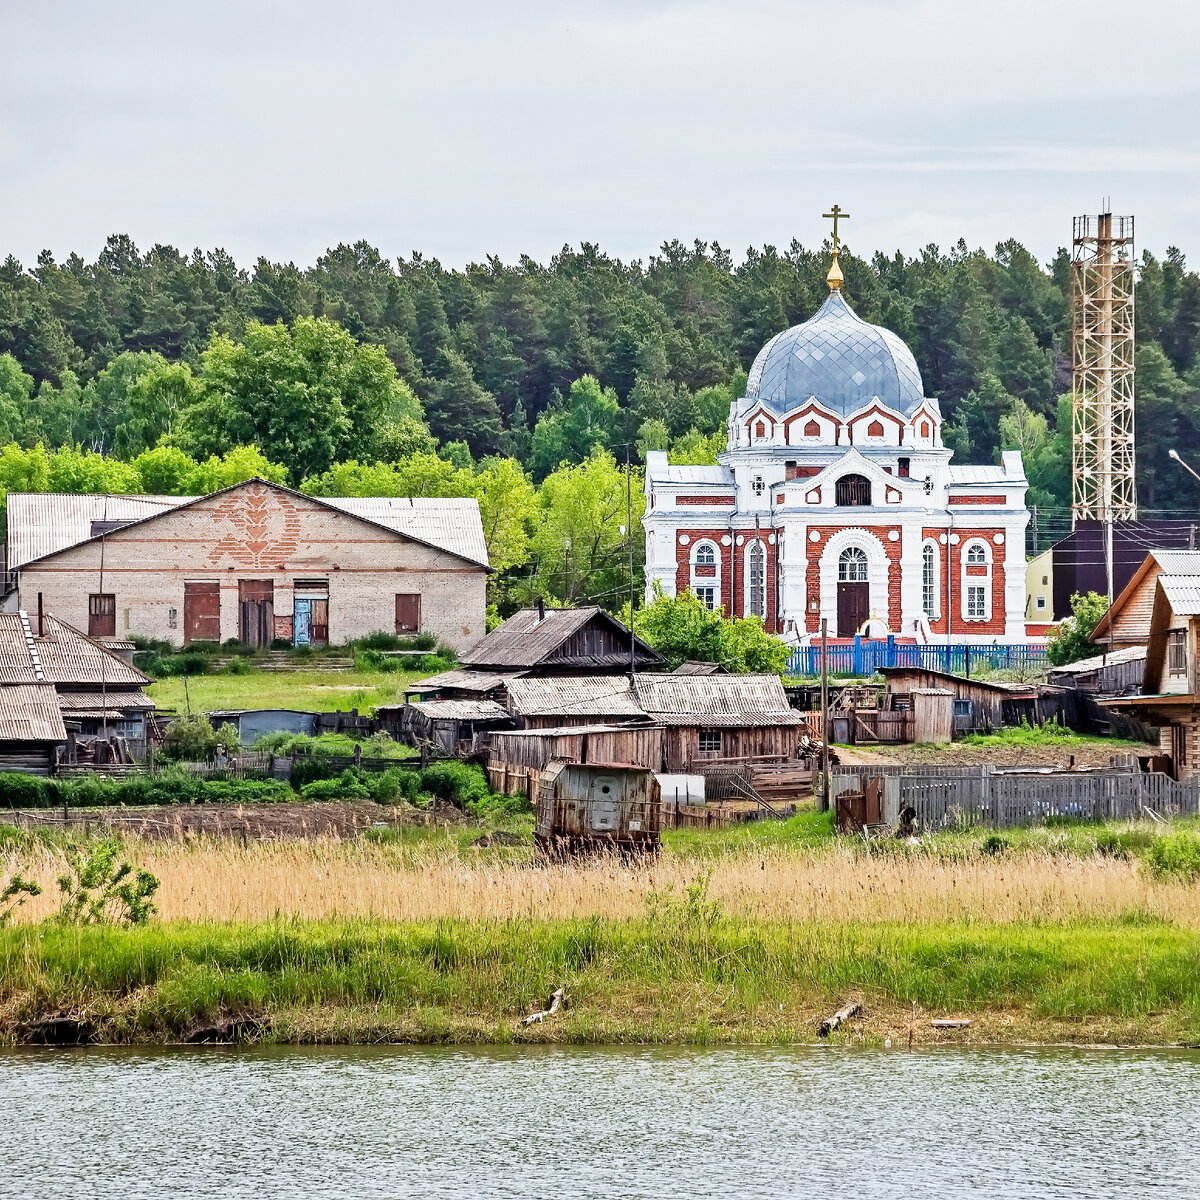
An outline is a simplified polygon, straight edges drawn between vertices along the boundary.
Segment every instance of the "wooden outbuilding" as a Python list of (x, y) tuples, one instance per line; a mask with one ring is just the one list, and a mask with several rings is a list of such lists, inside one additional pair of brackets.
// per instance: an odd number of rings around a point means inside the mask
[(516, 722), (505, 707), (493, 700), (481, 699), (438, 699), (411, 702), (401, 706), (378, 706), (377, 711), (382, 727), (397, 739), (415, 744), (426, 743), (445, 754), (467, 756), (474, 754), (486, 745), (495, 730), (511, 728)]
[(1082, 692), (1103, 695), (1135, 694), (1141, 689), (1146, 663), (1146, 647), (1142, 645), (1126, 647), (1050, 669), (1047, 674), (1048, 683)]
[(62, 747), (69, 741), (54, 685), (49, 682), (0, 684), (0, 771), (42, 775), (53, 774)]
[(660, 788), (651, 769), (620, 763), (581, 763), (554, 761), (542, 772), (537, 793), (535, 838), (539, 846), (549, 852), (585, 850), (655, 851), (660, 843), (661, 803)]
[(1034, 684), (996, 683), (920, 667), (897, 666), (880, 668), (889, 694), (909, 694), (918, 690), (949, 691), (953, 694), (954, 733), (996, 730), (1004, 725), (1019, 724), (1023, 718), (1031, 724), (1040, 724), (1042, 719), (1039, 703), (1039, 687)]
[(498, 731), (492, 734), (488, 767), (489, 781), (492, 791), (503, 794), (524, 794), (536, 797), (542, 771), (554, 760), (567, 760), (585, 764), (597, 761), (617, 761), (657, 770), (663, 756), (663, 727), (648, 724), (619, 726), (606, 724), (593, 724), (551, 728)]

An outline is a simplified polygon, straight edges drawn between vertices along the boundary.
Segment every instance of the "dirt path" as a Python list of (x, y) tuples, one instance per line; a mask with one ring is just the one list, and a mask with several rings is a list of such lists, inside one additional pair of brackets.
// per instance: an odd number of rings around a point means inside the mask
[(1079, 743), (1034, 747), (1010, 744), (976, 745), (957, 743), (942, 747), (914, 745), (836, 747), (836, 753), (841, 763), (848, 765), (891, 765), (972, 766), (993, 765), (1006, 767), (1025, 766), (1061, 767), (1108, 767), (1113, 754), (1154, 754), (1154, 746), (1088, 738)]

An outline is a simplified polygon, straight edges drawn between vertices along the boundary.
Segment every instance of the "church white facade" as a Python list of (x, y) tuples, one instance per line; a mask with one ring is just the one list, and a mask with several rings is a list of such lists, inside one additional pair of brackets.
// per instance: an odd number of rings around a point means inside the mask
[(1019, 452), (1005, 452), (1000, 465), (957, 466), (943, 445), (939, 402), (926, 396), (914, 356), (895, 333), (860, 320), (843, 297), (835, 259), (829, 298), (811, 319), (772, 338), (753, 361), (744, 396), (731, 406), (727, 449), (716, 466), (668, 465), (665, 452), (647, 455), (646, 568), (648, 602), (658, 586), (670, 596), (691, 588), (708, 606), (735, 615), (759, 614), (768, 628), (790, 641), (806, 642), (818, 635), (824, 617), (831, 637), (894, 635), (932, 642), (1024, 642), (1026, 480)]

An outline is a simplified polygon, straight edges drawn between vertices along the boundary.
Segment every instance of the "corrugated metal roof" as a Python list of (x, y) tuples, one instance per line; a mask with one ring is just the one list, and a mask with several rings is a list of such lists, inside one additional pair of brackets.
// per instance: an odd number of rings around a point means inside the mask
[(1173, 575), (1163, 574), (1157, 579), (1171, 606), (1172, 612), (1178, 616), (1200, 616), (1200, 575)]
[[(7, 498), (8, 564), (9, 570), (92, 538), (93, 521), (134, 523), (194, 502), (203, 497), (101, 494), (9, 493)], [(485, 566), (490, 564), (477, 500), (470, 497), (432, 498), (343, 498), (321, 497), (314, 500)]]
[[(579, 657), (584, 660), (576, 664), (584, 667), (619, 666), (628, 662), (628, 629), (598, 606), (585, 606), (575, 609), (545, 609), (543, 618), (536, 609), (525, 609), (516, 613), (474, 646), (459, 656), (463, 665), (516, 670), (529, 669), (545, 663), (568, 639), (592, 622), (608, 626), (618, 642), (624, 642), (624, 648), (617, 654), (600, 653)], [(661, 662), (661, 656), (642, 640), (636, 640), (639, 665), (644, 666)]]
[[(454, 689), (484, 693), (514, 677), (511, 673), (501, 673), (476, 670), (453, 669), (411, 683), (406, 690), (410, 692), (422, 692), (443, 689)], [(403, 707), (397, 705), (379, 707)]]
[(983, 464), (985, 465), (952, 465), (948, 467), (948, 480), (951, 485), (976, 484), (996, 484), (1006, 482), (1017, 482), (1006, 474), (1002, 465)]
[(692, 660), (688, 660), (680, 664), (672, 673), (676, 675), (691, 675), (706, 676), (726, 674), (725, 668), (719, 664), (715, 663)]
[(734, 487), (734, 473), (727, 467), (716, 465), (681, 465), (659, 467), (651, 472), (651, 478), (658, 483), (678, 483), (702, 485), (710, 484), (725, 487)]
[(412, 702), (410, 707), (431, 719), (472, 721), (506, 719), (511, 716), (508, 710), (494, 701), (480, 700), (463, 700), (443, 699), (436, 700)]
[(1098, 655), (1059, 666), (1048, 667), (1048, 675), (1067, 675), (1080, 674), (1102, 669), (1106, 665), (1112, 666), (1145, 659), (1147, 655), (1147, 648), (1141, 645), (1114, 650), (1106, 655)]
[(634, 688), (642, 708), (653, 720), (671, 724), (712, 724), (735, 725), (775, 724), (802, 724), (805, 718), (790, 707), (780, 677), (773, 675), (686, 676), (684, 675), (635, 675)]
[(100, 494), (8, 493), (6, 509), (8, 569), (15, 569), (30, 561), (90, 539), (93, 521), (113, 521), (134, 522), (189, 503), (194, 497), (176, 496)]
[(0, 685), (0, 741), (66, 742), (67, 736), (55, 689), (49, 682)]
[(358, 498), (321, 497), (325, 502), (343, 511), (446, 550), (485, 566), (490, 565), (478, 502), (474, 497)]
[(510, 679), (507, 688), (512, 711), (527, 716), (644, 716), (626, 678), (622, 676), (556, 676), (552, 677), (524, 677)]
[(1154, 550), (1148, 551), (1165, 575), (1174, 576), (1200, 575), (1200, 551), (1172, 550)]
[(59, 697), (60, 708), (65, 712), (88, 712), (106, 707), (110, 709), (129, 710), (149, 710), (155, 707), (154, 702), (140, 690), (126, 691), (109, 690), (103, 694), (99, 691), (75, 692), (60, 692)]
[(44, 617), (44, 637), (33, 636), (27, 613), (0, 613), (0, 684), (33, 683), (43, 681), (58, 684), (82, 684), (97, 688), (102, 684), (142, 686), (153, 682), (149, 677), (71, 626), (49, 614)]

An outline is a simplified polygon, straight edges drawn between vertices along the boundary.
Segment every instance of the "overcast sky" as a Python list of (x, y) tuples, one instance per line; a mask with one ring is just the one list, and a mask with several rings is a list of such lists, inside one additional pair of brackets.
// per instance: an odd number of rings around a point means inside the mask
[(1136, 214), (1139, 249), (1179, 245), (1200, 264), (1200, 5), (1194, 0), (1004, 0), (879, 0), (541, 3), (536, 0), (394, 2), (283, 0), (0, 0), (0, 250), (31, 263), (42, 248), (94, 257), (109, 232), (128, 232), (140, 246), (223, 247), (247, 267), (260, 255), (308, 265), (329, 245), (366, 238), (392, 258), (418, 250), (456, 266), (487, 255), (547, 257), (563, 244), (591, 240), (623, 258), (647, 256), (669, 237), (716, 239), (740, 256), (749, 244), (817, 243), (824, 234), (820, 215), (835, 200), (853, 215), (844, 231), (854, 251), (918, 251), (925, 243), (985, 245), (1013, 235), (1045, 259), (1070, 239), (1071, 217), (1112, 196), (1113, 211)]

